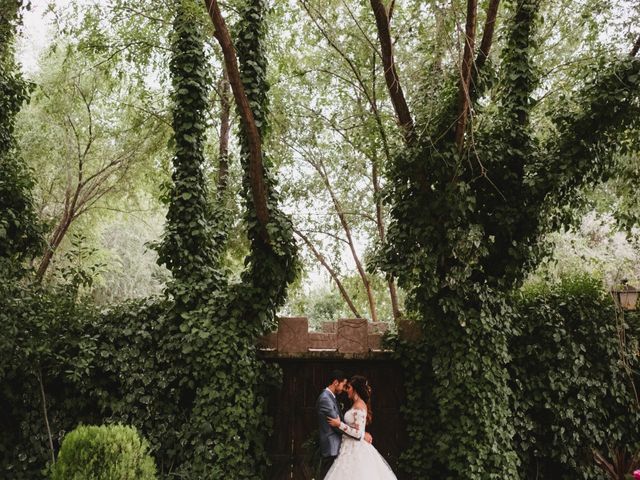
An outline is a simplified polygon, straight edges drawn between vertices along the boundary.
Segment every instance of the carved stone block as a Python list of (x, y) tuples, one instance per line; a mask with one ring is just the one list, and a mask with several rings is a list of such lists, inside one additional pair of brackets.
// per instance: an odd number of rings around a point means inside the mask
[(281, 317), (278, 321), (277, 343), (278, 351), (288, 353), (298, 353), (307, 352), (309, 343), (308, 321), (307, 317)]
[(340, 319), (338, 322), (337, 342), (338, 346), (338, 351), (342, 353), (360, 353), (369, 351), (368, 342), (368, 338), (367, 319)]
[(309, 349), (320, 350), (337, 350), (337, 333), (309, 333)]

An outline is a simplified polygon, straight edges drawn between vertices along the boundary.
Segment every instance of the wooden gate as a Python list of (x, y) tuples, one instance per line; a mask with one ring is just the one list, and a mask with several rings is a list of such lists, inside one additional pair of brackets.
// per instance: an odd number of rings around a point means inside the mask
[(269, 452), (272, 464), (268, 480), (309, 480), (314, 479), (309, 457), (311, 453), (304, 445), (312, 436), (317, 429), (317, 416), (315, 410), (316, 399), (327, 383), (327, 379), (333, 369), (340, 369), (348, 376), (360, 374), (368, 378), (373, 391), (372, 400), (373, 422), (367, 429), (373, 437), (375, 447), (398, 473), (396, 466), (398, 458), (406, 443), (405, 429), (400, 414), (400, 407), (405, 403), (401, 368), (383, 352), (372, 352), (362, 355), (341, 356), (338, 352), (310, 352), (293, 355), (284, 355), (273, 352), (264, 356), (265, 360), (278, 363), (283, 370), (283, 383), (281, 388), (273, 393), (269, 402), (269, 408), (274, 420), (274, 436), (269, 443)]

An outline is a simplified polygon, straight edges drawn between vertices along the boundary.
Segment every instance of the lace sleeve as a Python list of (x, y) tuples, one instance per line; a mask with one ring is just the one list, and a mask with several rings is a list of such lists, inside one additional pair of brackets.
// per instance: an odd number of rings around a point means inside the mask
[(343, 422), (341, 422), (339, 429), (346, 434), (356, 439), (361, 440), (364, 436), (366, 424), (366, 410), (356, 409), (354, 411), (354, 421), (353, 425), (349, 425)]

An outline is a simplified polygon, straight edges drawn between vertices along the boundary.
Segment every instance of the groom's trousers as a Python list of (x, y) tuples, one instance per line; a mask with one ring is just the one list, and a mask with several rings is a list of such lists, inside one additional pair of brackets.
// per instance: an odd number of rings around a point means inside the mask
[(324, 479), (336, 458), (335, 456), (330, 456), (332, 457), (323, 457), (321, 462), (321, 466), (320, 470), (319, 479), (320, 480)]

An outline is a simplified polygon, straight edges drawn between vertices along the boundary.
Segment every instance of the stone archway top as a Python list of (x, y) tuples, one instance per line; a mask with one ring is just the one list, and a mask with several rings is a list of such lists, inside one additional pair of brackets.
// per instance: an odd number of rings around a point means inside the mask
[[(322, 322), (320, 331), (309, 331), (309, 322), (307, 317), (279, 317), (277, 331), (267, 334), (259, 340), (259, 346), (262, 351), (276, 352), (280, 354), (294, 354), (331, 352), (341, 354), (355, 354), (359, 355), (374, 352), (384, 352), (382, 345), (382, 336), (389, 330), (389, 324), (384, 322), (370, 322), (365, 319), (340, 319), (335, 322)], [(420, 337), (420, 327), (413, 322), (402, 320), (399, 325), (400, 337), (409, 340), (414, 340)]]

